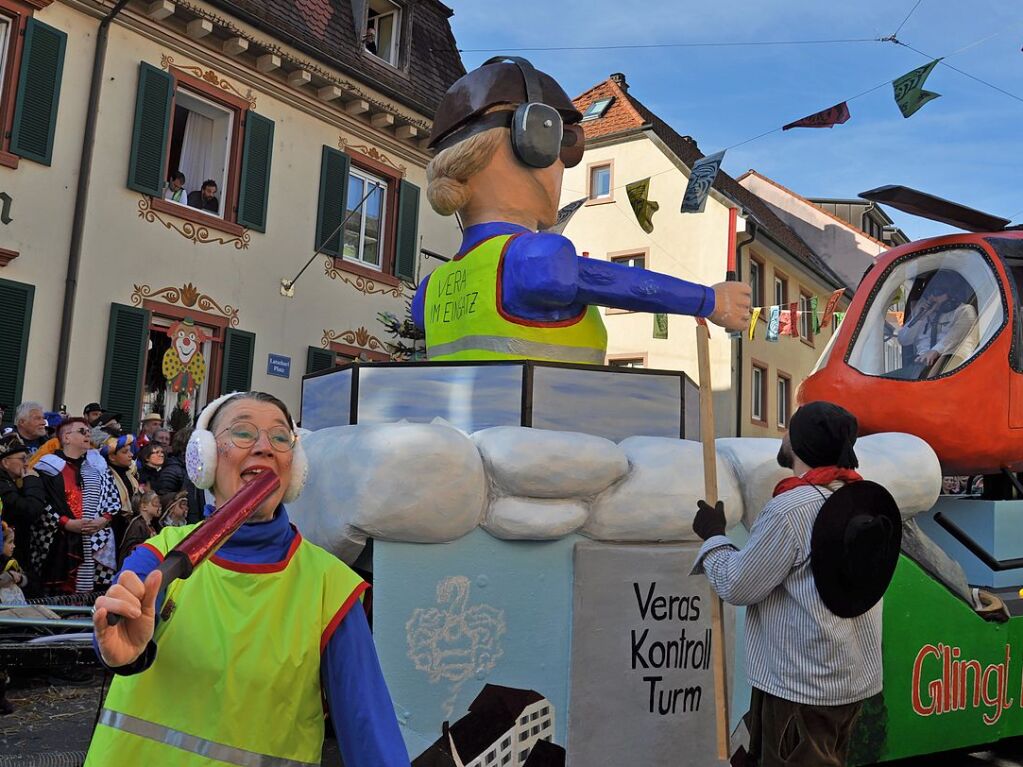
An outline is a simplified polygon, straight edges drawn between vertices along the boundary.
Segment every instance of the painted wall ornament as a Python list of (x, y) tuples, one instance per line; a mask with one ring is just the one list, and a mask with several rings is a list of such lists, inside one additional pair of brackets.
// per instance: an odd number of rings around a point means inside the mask
[(458, 214), (465, 231), (458, 258), (443, 264), (421, 283), (412, 304), (413, 322), (425, 332), (430, 360), (534, 359), (561, 362), (604, 364), (608, 336), (597, 306), (698, 316), (735, 331), (747, 329), (751, 305), (751, 290), (745, 283), (727, 282), (708, 287), (643, 269), (579, 256), (571, 240), (547, 230), (556, 225), (564, 171), (582, 161), (584, 149), (583, 117), (558, 83), (521, 57), (496, 57), (459, 79), (446, 93), (437, 112), (429, 147), (437, 153), (427, 168), (429, 203), (439, 215)]
[(213, 338), (196, 326), (192, 318), (186, 318), (171, 325), (167, 330), (172, 346), (165, 352), (162, 362), (162, 371), (172, 391), (190, 396), (205, 380), (207, 369), (206, 361), (200, 349), (202, 344)]

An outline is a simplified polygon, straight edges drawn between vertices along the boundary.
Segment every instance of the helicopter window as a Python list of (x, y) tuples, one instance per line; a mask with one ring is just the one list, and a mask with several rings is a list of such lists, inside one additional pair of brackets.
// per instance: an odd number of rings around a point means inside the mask
[(974, 249), (958, 248), (917, 255), (897, 263), (874, 294), (873, 302), (866, 310), (848, 361), (851, 366), (865, 374), (907, 380), (921, 380), (952, 373), (964, 365), (993, 338), (1005, 321), (998, 281), (984, 257)]

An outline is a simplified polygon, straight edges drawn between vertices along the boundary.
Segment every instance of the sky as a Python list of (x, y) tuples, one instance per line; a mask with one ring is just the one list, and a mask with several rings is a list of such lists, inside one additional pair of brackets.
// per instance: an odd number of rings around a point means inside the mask
[[(644, 4), (596, 0), (445, 0), (454, 11), (451, 24), (467, 70), (500, 53), (521, 55), (555, 77), (573, 98), (617, 71), (626, 74), (629, 92), (683, 135), (694, 136), (705, 155), (727, 148), (881, 85), (877, 90), (849, 101), (851, 120), (835, 128), (781, 130), (728, 150), (722, 168), (734, 177), (752, 168), (806, 197), (856, 197), (859, 192), (887, 184), (901, 184), (1023, 223), (1023, 6), (1019, 0), (867, 0), (839, 3), (820, 0), (749, 0), (697, 3), (687, 0), (645, 0)], [(1012, 94), (1008, 96), (939, 63), (923, 88), (942, 94), (906, 120), (892, 97), (891, 81), (939, 56), (950, 65)], [(520, 49), (695, 43), (737, 43), (878, 38), (894, 34), (926, 56), (891, 42), (546, 51)], [(888, 209), (897, 224), (913, 239), (955, 231), (944, 225)]]

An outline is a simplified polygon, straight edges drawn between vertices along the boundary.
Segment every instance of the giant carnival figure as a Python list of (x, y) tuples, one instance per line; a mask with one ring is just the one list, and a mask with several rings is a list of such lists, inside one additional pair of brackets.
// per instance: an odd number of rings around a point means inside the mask
[(460, 252), (422, 282), (412, 304), (413, 321), (424, 331), (430, 360), (532, 359), (563, 362), (603, 364), (607, 334), (597, 306), (702, 317), (731, 330), (742, 330), (748, 323), (752, 296), (748, 285), (731, 281), (708, 287), (642, 269), (581, 257), (567, 237), (542, 231), (556, 222), (564, 168), (579, 164), (585, 147), (580, 114), (555, 80), (519, 57), (496, 57), (459, 79), (446, 93), (436, 115), (431, 147), (438, 153), (428, 166), (428, 198), (435, 211), (446, 216), (456, 213), (464, 230)]

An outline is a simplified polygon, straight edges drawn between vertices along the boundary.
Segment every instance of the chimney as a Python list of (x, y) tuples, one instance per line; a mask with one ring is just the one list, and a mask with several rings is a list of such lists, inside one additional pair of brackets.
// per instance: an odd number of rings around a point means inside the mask
[(626, 78), (624, 74), (619, 72), (620, 73), (612, 73), (610, 76), (611, 81), (617, 84), (622, 90), (627, 91), (628, 89), (628, 83), (626, 82)]

